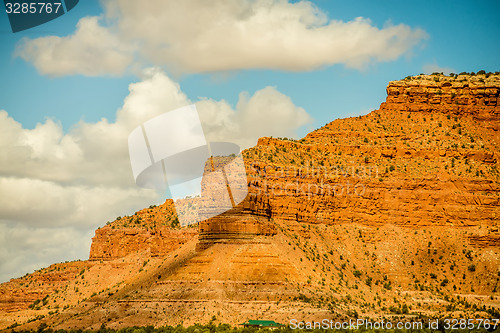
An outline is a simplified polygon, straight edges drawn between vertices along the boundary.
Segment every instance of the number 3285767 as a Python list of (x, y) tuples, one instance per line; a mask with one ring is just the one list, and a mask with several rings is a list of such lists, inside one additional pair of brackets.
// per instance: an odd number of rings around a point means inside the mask
[(30, 3), (25, 2), (21, 3), (17, 2), (15, 3), (5, 3), (6, 9), (6, 13), (9, 14), (13, 13), (14, 14), (26, 14), (30, 13), (32, 14), (39, 13), (37, 14), (47, 13), (45, 14), (58, 13), (62, 4), (60, 3), (30, 2)]
[(467, 319), (469, 320), (463, 319), (444, 319), (444, 328), (453, 330), (458, 329), (464, 330), (467, 329), (475, 329), (484, 328), (488, 330), (491, 329), (496, 329), (499, 323), (499, 319)]

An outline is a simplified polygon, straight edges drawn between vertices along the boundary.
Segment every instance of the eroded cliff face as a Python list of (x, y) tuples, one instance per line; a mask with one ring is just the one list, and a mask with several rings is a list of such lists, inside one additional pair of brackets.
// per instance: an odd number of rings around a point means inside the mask
[(353, 222), (375, 225), (390, 223), (405, 226), (445, 225), (464, 226), (483, 226), (487, 229), (496, 230), (500, 214), (499, 141), (498, 122), (500, 118), (500, 77), (496, 75), (446, 77), (442, 75), (426, 75), (389, 83), (387, 100), (380, 108), (365, 116), (336, 120), (296, 141), (287, 139), (261, 138), (256, 146), (245, 152), (250, 190), (247, 206), (254, 214), (270, 218), (329, 224)]
[(198, 250), (205, 249), (216, 243), (246, 243), (251, 242), (257, 236), (272, 236), (276, 234), (277, 230), (275, 225), (269, 221), (267, 217), (258, 216), (247, 209), (243, 209), (244, 204), (239, 206), (222, 214), (200, 222), (199, 229), (199, 239)]
[(106, 226), (97, 230), (92, 240), (91, 251), (90, 250), (89, 260), (109, 260), (124, 257), (133, 253), (146, 251), (151, 257), (164, 256), (196, 237), (198, 233), (196, 229), (192, 228), (186, 229), (174, 229), (171, 227), (163, 226), (150, 230), (136, 227), (115, 229), (109, 226)]
[(104, 227), (97, 229), (93, 238), (89, 258), (91, 260), (110, 260), (124, 257), (132, 253), (145, 252), (151, 257), (164, 256), (186, 243), (197, 237), (197, 228), (193, 227), (189, 228), (180, 228), (177, 217), (173, 200), (168, 199), (164, 204), (143, 209), (130, 216), (118, 217), (115, 221), (107, 223)]
[(482, 125), (498, 131), (499, 127), (500, 109), (499, 93), (500, 89), (498, 75), (458, 75), (453, 77), (441, 75), (422, 75), (414, 77), (409, 77), (404, 80), (390, 82), (387, 88), (387, 101), (381, 105), (381, 110), (424, 112), (439, 112), (464, 117), (471, 117), (476, 120), (483, 121)]

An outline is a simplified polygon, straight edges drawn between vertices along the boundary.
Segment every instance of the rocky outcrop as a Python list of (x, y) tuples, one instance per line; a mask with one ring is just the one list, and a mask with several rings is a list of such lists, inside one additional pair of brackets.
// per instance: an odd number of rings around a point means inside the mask
[(91, 260), (109, 260), (123, 257), (135, 252), (146, 251), (151, 256), (163, 256), (171, 252), (192, 239), (197, 236), (198, 232), (195, 228), (179, 229), (173, 229), (169, 227), (158, 227), (153, 230), (148, 230), (141, 228), (127, 228), (113, 229), (109, 226), (97, 229), (93, 238), (89, 258)]
[(244, 205), (241, 205), (222, 214), (200, 222), (199, 229), (199, 241), (197, 249), (202, 250), (216, 243), (236, 243), (238, 244), (250, 242), (257, 236), (272, 236), (277, 233), (276, 226), (270, 222), (267, 218), (254, 215), (251, 210), (242, 208), (249, 207), (246, 200)]
[(140, 211), (131, 216), (120, 217), (103, 227), (96, 230), (95, 235), (92, 239), (89, 260), (109, 260), (123, 257), (136, 252), (147, 252), (150, 257), (163, 256), (171, 252), (197, 236), (198, 232), (196, 228), (188, 228), (182, 229), (179, 227), (174, 205), (172, 200), (167, 200), (164, 204), (147, 208)]
[(500, 246), (500, 234), (496, 233), (498, 234), (482, 235), (470, 235), (469, 238), (470, 243), (474, 246), (481, 247), (481, 248), (494, 247), (499, 248)]
[[(379, 109), (365, 116), (336, 120), (298, 140), (260, 137), (257, 146), (244, 152), (249, 194), (239, 207), (200, 223), (199, 249), (203, 249), (217, 242), (236, 242), (250, 239), (257, 235), (274, 235), (273, 219), (319, 224), (332, 224), (355, 222), (373, 225), (382, 225), (388, 222), (404, 226), (449, 225), (463, 226), (490, 225), (500, 213), (500, 187), (497, 170), (500, 159), (496, 139), (497, 124), (500, 118), (500, 77), (496, 75), (461, 75), (455, 76), (433, 75), (422, 75), (388, 83), (387, 99)], [(183, 232), (169, 227), (175, 217), (173, 202), (168, 201), (163, 205), (140, 211), (133, 217), (124, 218), (95, 232), (90, 259), (118, 258), (135, 251), (147, 250), (154, 256), (164, 255), (196, 236), (194, 230)], [(228, 161), (215, 160), (215, 167), (219, 168)], [(219, 184), (222, 193), (226, 193), (224, 184)], [(203, 192), (212, 189), (204, 183)], [(135, 226), (139, 219), (144, 225)]]
[(387, 88), (387, 101), (381, 105), (381, 110), (391, 110), (421, 112), (440, 112), (460, 116), (471, 116), (480, 121), (486, 121), (482, 126), (492, 126), (495, 130), (499, 130), (500, 106), (500, 79), (498, 75), (460, 75), (451, 77), (442, 75), (422, 75), (398, 81), (391, 81)]
[[(334, 224), (352, 222), (383, 226), (386, 222), (406, 226), (441, 225), (470, 226), (475, 225), (491, 225), (500, 212), (500, 187), (497, 170), (500, 159), (496, 139), (497, 124), (500, 118), (500, 77), (496, 75), (461, 75), (455, 76), (433, 75), (422, 75), (388, 83), (387, 99), (379, 109), (365, 116), (337, 120), (309, 134), (299, 141), (279, 138), (260, 138), (257, 146), (244, 152), (249, 192), (245, 200), (236, 208), (200, 223), (199, 249), (205, 248), (216, 242), (236, 242), (250, 239), (257, 235), (272, 235), (276, 232), (272, 220), (277, 219), (307, 223)], [(171, 200), (160, 206), (142, 210), (131, 217), (125, 217), (97, 231), (91, 249), (90, 259), (109, 259), (122, 257), (132, 252), (145, 250), (153, 256), (165, 255), (197, 235), (194, 229), (175, 230), (170, 226), (175, 219), (175, 209)], [(215, 167), (219, 168), (228, 161), (215, 160)], [(208, 191), (212, 187), (204, 185), (203, 190)]]

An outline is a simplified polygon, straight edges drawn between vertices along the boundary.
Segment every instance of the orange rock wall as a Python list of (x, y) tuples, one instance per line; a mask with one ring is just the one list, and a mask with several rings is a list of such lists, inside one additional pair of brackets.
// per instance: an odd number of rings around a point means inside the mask
[(107, 226), (97, 230), (93, 238), (89, 258), (91, 260), (106, 260), (120, 258), (132, 253), (142, 251), (149, 251), (151, 256), (162, 256), (167, 254), (176, 249), (183, 244), (197, 236), (197, 230), (191, 228), (174, 230), (167, 227), (160, 227), (152, 231), (146, 230), (142, 228), (130, 228), (114, 229)]
[(419, 112), (440, 112), (462, 116), (473, 116), (476, 120), (490, 121), (486, 124), (498, 130), (500, 115), (500, 88), (495, 76), (489, 77), (483, 75), (474, 77), (463, 75), (454, 78), (443, 76), (435, 76), (423, 75), (418, 79), (391, 81), (388, 86), (386, 102), (381, 104), (381, 110), (393, 110)]
[[(447, 77), (440, 75), (391, 82), (387, 88), (388, 97), (380, 109), (366, 116), (337, 120), (311, 133), (299, 141), (273, 138), (260, 138), (257, 146), (248, 153), (247, 166), (250, 194), (244, 204), (244, 208), (257, 215), (301, 222), (330, 224), (348, 222), (375, 224), (391, 223), (410, 226), (425, 225), (482, 225), (495, 226), (500, 215), (500, 184), (498, 180), (499, 155), (497, 143), (500, 114), (500, 77), (470, 76)], [(296, 162), (304, 155), (306, 161), (300, 165)], [(464, 132), (456, 132), (459, 124)], [(469, 138), (475, 135), (476, 143)]]

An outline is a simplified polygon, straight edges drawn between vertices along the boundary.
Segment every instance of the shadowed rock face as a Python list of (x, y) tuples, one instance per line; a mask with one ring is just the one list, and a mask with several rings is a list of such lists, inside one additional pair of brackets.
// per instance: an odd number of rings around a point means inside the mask
[(251, 211), (243, 209), (244, 204), (240, 206), (215, 217), (200, 222), (199, 227), (199, 237), (198, 250), (207, 249), (211, 245), (217, 243), (244, 243), (251, 242), (255, 236), (261, 235), (266, 236), (272, 236), (277, 233), (276, 226), (270, 222), (268, 218), (260, 216), (253, 215)]
[(158, 227), (153, 230), (146, 230), (138, 228), (125, 228), (117, 230), (113, 230), (105, 227), (97, 230), (92, 242), (89, 260), (109, 260), (124, 257), (128, 255), (139, 251), (148, 250), (151, 256), (164, 256), (195, 237), (197, 233), (196, 229), (177, 230), (164, 226)]

